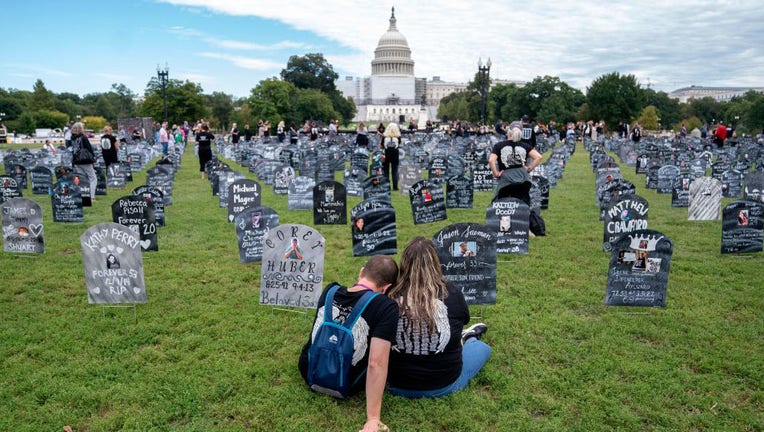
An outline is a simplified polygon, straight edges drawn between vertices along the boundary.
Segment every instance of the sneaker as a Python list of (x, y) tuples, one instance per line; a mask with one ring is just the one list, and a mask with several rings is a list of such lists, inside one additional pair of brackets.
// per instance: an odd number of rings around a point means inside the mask
[(487, 325), (483, 323), (477, 323), (462, 331), (462, 339), (463, 345), (469, 338), (474, 338), (481, 339), (484, 334), (488, 331)]

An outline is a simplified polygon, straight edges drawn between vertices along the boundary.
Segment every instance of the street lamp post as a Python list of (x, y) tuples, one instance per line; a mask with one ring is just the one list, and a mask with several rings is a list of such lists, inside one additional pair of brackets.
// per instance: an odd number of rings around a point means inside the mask
[(480, 120), (484, 125), (486, 120), (487, 100), (487, 94), (489, 89), (490, 83), (490, 72), (491, 62), (490, 57), (484, 67), (481, 59), (479, 59), (478, 66), (478, 74), (480, 81), (481, 105), (481, 116)]
[(157, 72), (158, 78), (162, 88), (162, 92), (164, 113), (164, 121), (166, 122), (168, 118), (167, 107), (166, 89), (169, 72), (168, 66), (166, 65), (163, 71), (157, 65)]

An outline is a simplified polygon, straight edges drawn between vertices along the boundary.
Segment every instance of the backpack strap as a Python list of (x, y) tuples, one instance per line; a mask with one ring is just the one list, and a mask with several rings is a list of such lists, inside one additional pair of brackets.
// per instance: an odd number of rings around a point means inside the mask
[[(370, 291), (366, 291), (360, 299), (356, 303), (352, 309), (350, 314), (346, 318), (343, 326), (349, 329), (351, 329), (362, 313), (374, 297), (376, 297), (379, 293)], [(335, 294), (341, 286), (335, 283), (329, 290), (326, 295), (324, 311), (324, 322), (333, 322), (335, 321), (332, 315), (332, 307)]]

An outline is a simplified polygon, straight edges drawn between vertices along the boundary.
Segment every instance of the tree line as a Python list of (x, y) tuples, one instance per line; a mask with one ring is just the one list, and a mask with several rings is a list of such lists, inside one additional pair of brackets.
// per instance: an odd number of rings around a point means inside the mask
[[(638, 122), (646, 129), (679, 131), (683, 123), (688, 131), (719, 120), (735, 124), (735, 130), (741, 133), (759, 134), (764, 126), (764, 94), (753, 91), (727, 101), (718, 101), (711, 97), (691, 99), (686, 103), (681, 103), (664, 92), (641, 87), (634, 75), (613, 72), (597, 77), (586, 90), (586, 94), (555, 77), (549, 76), (538, 77), (522, 86), (514, 84), (498, 84), (491, 88), (487, 96), (487, 122), (492, 123), (499, 119), (515, 120), (526, 114), (532, 118), (544, 122), (555, 121), (559, 124), (578, 121), (603, 120), (610, 130), (615, 130), (620, 123), (626, 122), (631, 123)], [(480, 85), (485, 85), (483, 76), (477, 73), (464, 92), (454, 93), (442, 99), (438, 111), (439, 118), (458, 119), (473, 121), (479, 118), (481, 107)]]
[[(492, 123), (499, 119), (514, 120), (526, 114), (533, 119), (545, 122), (555, 121), (559, 124), (582, 120), (603, 120), (612, 131), (622, 122), (639, 122), (647, 129), (679, 130), (683, 123), (688, 130), (720, 120), (733, 123), (739, 133), (759, 133), (764, 125), (764, 95), (753, 91), (723, 102), (707, 97), (680, 103), (664, 92), (641, 87), (635, 76), (612, 72), (596, 78), (584, 93), (554, 76), (539, 76), (523, 86), (512, 84), (496, 84), (486, 95), (486, 122)], [(292, 55), (279, 76), (262, 80), (253, 87), (248, 97), (239, 98), (220, 92), (205, 94), (200, 84), (169, 78), (166, 87), (168, 122), (178, 124), (203, 118), (208, 121), (213, 129), (228, 130), (234, 121), (241, 126), (263, 120), (276, 124), (280, 121), (298, 126), (306, 120), (325, 122), (336, 119), (344, 124), (350, 122), (357, 111), (352, 99), (344, 97), (335, 85), (338, 75), (321, 53), (309, 53), (302, 56)], [(123, 84), (115, 83), (108, 92), (79, 95), (71, 93), (55, 93), (47, 89), (41, 79), (36, 81), (31, 91), (0, 88), (0, 112), (5, 113), (3, 120), (8, 130), (29, 135), (36, 128), (62, 128), (68, 121), (83, 120), (89, 129), (100, 130), (106, 123), (116, 127), (117, 118), (148, 117), (158, 120), (164, 119), (163, 94), (158, 77), (152, 77), (140, 96)], [(475, 122), (480, 118), (482, 105), (481, 91), (488, 84), (485, 76), (477, 73), (464, 92), (455, 93), (441, 99), (437, 115), (443, 119), (460, 119)]]

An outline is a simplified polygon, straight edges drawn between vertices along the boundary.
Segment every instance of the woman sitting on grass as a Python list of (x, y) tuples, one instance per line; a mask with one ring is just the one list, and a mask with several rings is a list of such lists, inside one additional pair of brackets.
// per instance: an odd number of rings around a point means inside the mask
[(395, 341), (392, 347), (388, 375), (388, 390), (393, 394), (411, 398), (444, 396), (461, 389), (478, 373), (490, 356), (491, 348), (480, 339), (487, 330), (486, 324), (478, 323), (463, 331), (463, 326), (470, 321), (468, 308), (461, 290), (452, 284), (444, 281), (439, 258), (433, 243), (423, 237), (417, 237), (409, 242), (402, 254), (400, 264), (400, 275), (397, 282), (388, 292), (389, 297), (399, 304), (399, 317)]

